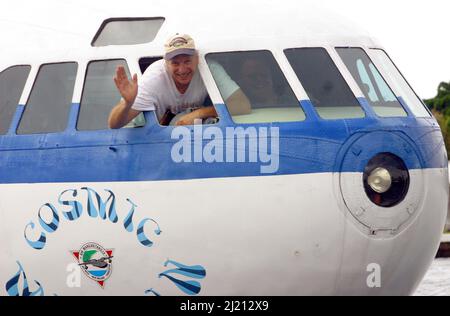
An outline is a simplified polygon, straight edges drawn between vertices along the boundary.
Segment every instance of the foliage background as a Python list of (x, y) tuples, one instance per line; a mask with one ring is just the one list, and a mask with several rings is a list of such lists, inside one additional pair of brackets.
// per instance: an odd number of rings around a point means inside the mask
[(438, 87), (437, 94), (435, 98), (424, 100), (426, 104), (432, 112), (439, 124), (441, 128), (443, 135), (447, 151), (447, 154), (449, 154), (450, 144), (450, 82), (442, 82)]

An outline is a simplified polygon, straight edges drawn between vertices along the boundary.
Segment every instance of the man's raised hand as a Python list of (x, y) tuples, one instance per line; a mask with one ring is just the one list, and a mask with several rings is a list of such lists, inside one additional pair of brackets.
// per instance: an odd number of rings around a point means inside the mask
[(118, 90), (128, 106), (131, 106), (134, 102), (136, 98), (138, 91), (138, 85), (137, 74), (134, 74), (132, 80), (130, 81), (127, 76), (125, 70), (123, 66), (118, 66), (116, 70), (116, 76), (114, 77), (114, 81)]

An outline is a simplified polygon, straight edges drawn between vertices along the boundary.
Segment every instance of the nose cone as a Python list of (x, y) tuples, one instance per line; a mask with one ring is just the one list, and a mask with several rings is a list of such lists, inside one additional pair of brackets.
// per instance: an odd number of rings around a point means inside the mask
[[(340, 277), (342, 284), (338, 294), (364, 293), (368, 295), (411, 295), (425, 274), (437, 251), (447, 212), (448, 190), (449, 185), (447, 169), (434, 162), (444, 157), (442, 138), (436, 137), (436, 133), (427, 131), (418, 133), (421, 137), (407, 136), (405, 132), (389, 131), (377, 131), (355, 134), (346, 141), (336, 161), (339, 173), (335, 175), (335, 190), (339, 190), (341, 202), (338, 207), (345, 215), (350, 227), (346, 227), (346, 233)], [(377, 264), (381, 268), (381, 288), (370, 288), (362, 281), (359, 288), (344, 281), (370, 264)], [(383, 196), (395, 192), (404, 196), (400, 202), (382, 206)], [(368, 274), (361, 274), (360, 278), (364, 281)], [(399, 181), (406, 178), (400, 175), (408, 174), (407, 181)], [(371, 199), (369, 189), (375, 198)]]

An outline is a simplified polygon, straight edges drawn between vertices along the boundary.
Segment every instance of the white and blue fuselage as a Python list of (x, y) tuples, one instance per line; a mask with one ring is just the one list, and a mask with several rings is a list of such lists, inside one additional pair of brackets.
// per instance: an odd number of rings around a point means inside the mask
[[(215, 30), (178, 21), (172, 25), (171, 11), (161, 6), (146, 9), (145, 15), (166, 17), (166, 23), (152, 44), (146, 45), (84, 49), (73, 54), (67, 52), (26, 61), (26, 56), (13, 56), (2, 64), (2, 70), (15, 65), (30, 64), (32, 69), (7, 133), (0, 135), (0, 250), (0, 295), (265, 295), (409, 295), (415, 290), (428, 268), (438, 247), (447, 212), (448, 192), (447, 157), (440, 129), (433, 117), (417, 117), (399, 93), (395, 93), (408, 115), (401, 117), (378, 117), (333, 51), (335, 47), (360, 47), (370, 54), (369, 49), (378, 46), (364, 37), (338, 35), (331, 32), (307, 38), (293, 25), (286, 28), (294, 34), (277, 37), (269, 31), (246, 42), (237, 40), (242, 37), (236, 22), (222, 42), (218, 21), (209, 26)], [(192, 162), (174, 162), (172, 150), (179, 140), (173, 137), (175, 127), (159, 125), (153, 112), (145, 113), (146, 126), (132, 129), (85, 131), (77, 130), (85, 71), (90, 61), (121, 57), (128, 62), (131, 72), (138, 72), (137, 56), (161, 56), (163, 39), (182, 27), (197, 38), (201, 58), (199, 69), (221, 120), (214, 127), (221, 132), (225, 158), (228, 127), (277, 129), (278, 153), (274, 172), (262, 173), (260, 168), (271, 163), (232, 160), (196, 161), (193, 153), (205, 150), (212, 139), (194, 139), (199, 127), (185, 127), (192, 135)], [(301, 122), (238, 124), (232, 120), (203, 58), (208, 52), (271, 49), (292, 87), (306, 118)], [(332, 56), (365, 113), (363, 118), (323, 120), (282, 56), (283, 49), (291, 47), (324, 47)], [(61, 132), (20, 135), (17, 131), (40, 65), (51, 62), (74, 61), (79, 62), (75, 90), (65, 130)], [(409, 190), (401, 202), (388, 208), (375, 205), (366, 194), (363, 179), (365, 169), (372, 158), (383, 153), (389, 153), (401, 159), (409, 172)], [(83, 271), (82, 258), (91, 258), (95, 250), (105, 256), (95, 257), (99, 263)], [(235, 151), (251, 156), (250, 146), (241, 146)], [(306, 28), (306, 32), (315, 32), (318, 21)], [(268, 143), (275, 141), (269, 132)]]

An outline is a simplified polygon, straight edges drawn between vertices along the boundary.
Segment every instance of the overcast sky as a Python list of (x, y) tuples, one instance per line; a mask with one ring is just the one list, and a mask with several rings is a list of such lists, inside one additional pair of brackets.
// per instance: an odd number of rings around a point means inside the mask
[(438, 84), (442, 81), (450, 82), (450, 0), (412, 0), (408, 1), (400, 0), (378, 0), (374, 1), (360, 0), (315, 0), (320, 4), (336, 11), (340, 14), (347, 16), (369, 31), (371, 35), (376, 36), (421, 98), (430, 98), (435, 96)]
[[(450, 40), (449, 29), (450, 0), (444, 0), (408, 1), (400, 0), (378, 0), (374, 1), (360, 0), (293, 0), (299, 2), (303, 1), (326, 7), (354, 21), (378, 39), (421, 98), (430, 98), (435, 96), (438, 84), (442, 81), (450, 82)], [(70, 6), (85, 7), (85, 15), (95, 7), (101, 8), (101, 1), (111, 6), (113, 3), (122, 5), (151, 5), (152, 0), (139, 1), (135, 0), (94, 0), (89, 1), (81, 0), (12, 0), (0, 10), (0, 34), (3, 45), (14, 44), (16, 39), (10, 39), (11, 33), (11, 21), (14, 28), (19, 28), (18, 21), (28, 26), (32, 25), (45, 26), (50, 24), (53, 29), (58, 23), (73, 27), (82, 22), (82, 18), (72, 19), (72, 23), (68, 23), (67, 15), (71, 14)], [(191, 0), (192, 2), (212, 6), (216, 0)], [(281, 4), (283, 0), (273, 2)]]

